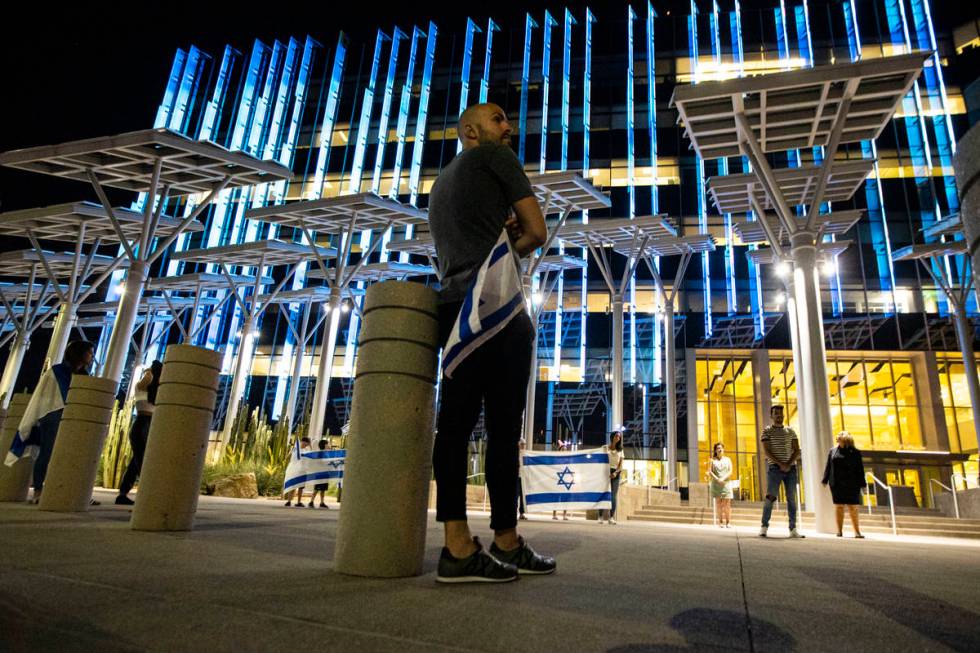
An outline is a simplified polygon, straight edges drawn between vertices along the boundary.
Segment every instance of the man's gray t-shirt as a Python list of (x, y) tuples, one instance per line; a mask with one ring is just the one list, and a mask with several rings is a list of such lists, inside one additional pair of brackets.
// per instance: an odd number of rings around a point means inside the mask
[(518, 159), (509, 146), (500, 144), (478, 145), (461, 152), (442, 170), (434, 184), (429, 197), (428, 220), (436, 251), (441, 281), (440, 303), (462, 301), (475, 276), (499, 237), (514, 202), (533, 195), (533, 191)]

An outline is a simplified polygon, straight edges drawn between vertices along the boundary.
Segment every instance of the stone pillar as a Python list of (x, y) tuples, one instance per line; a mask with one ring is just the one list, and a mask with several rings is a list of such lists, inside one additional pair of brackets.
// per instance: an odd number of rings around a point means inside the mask
[(2, 408), (7, 408), (14, 390), (17, 378), (19, 374), (25, 354), (30, 345), (29, 337), (21, 330), (15, 337), (10, 350), (8, 356), (0, 382), (0, 396), (2, 396)]
[(35, 461), (35, 457), (23, 457), (12, 466), (5, 466), (4, 460), (19, 426), (21, 420), (31, 397), (30, 393), (14, 394), (7, 409), (2, 411), (4, 416), (0, 430), (0, 502), (22, 502), (27, 500), (32, 476), (33, 465)]
[(345, 574), (380, 577), (402, 577), (422, 574), (426, 529), (427, 490), (432, 474), (431, 464), (435, 417), (435, 386), (438, 375), (438, 323), (435, 291), (416, 283), (389, 281), (370, 286), (365, 298), (358, 360), (352, 399), (351, 435), (348, 440), (344, 480), (344, 494), (336, 541), (335, 570)]
[[(685, 351), (686, 361), (685, 367), (688, 371), (687, 394), (687, 416), (686, 420), (687, 424), (688, 483), (696, 483), (700, 481), (698, 454), (698, 403), (699, 398), (697, 390), (698, 378), (696, 373), (697, 351), (688, 347)], [(679, 478), (677, 486), (679, 488), (681, 483)]]
[(341, 314), (340, 307), (342, 302), (341, 289), (335, 285), (331, 290), (327, 319), (329, 324), (321, 349), (308, 432), (308, 436), (315, 440), (322, 436), (328, 400), (336, 347), (337, 336)]
[[(623, 367), (624, 345), (624, 302), (622, 294), (614, 294), (612, 298), (612, 330), (611, 377), (611, 406), (609, 422), (611, 430), (622, 429), (624, 405), (623, 393), (624, 373)], [(607, 434), (607, 441), (611, 434)]]
[(674, 318), (674, 308), (671, 302), (665, 308), (664, 330), (665, 334), (665, 343), (664, 352), (666, 363), (665, 369), (666, 399), (666, 456), (668, 489), (671, 489), (670, 480), (678, 476), (677, 467), (677, 454), (678, 436), (677, 432), (678, 406), (676, 369), (677, 365), (675, 349)]
[(953, 166), (960, 197), (960, 213), (964, 235), (969, 245), (969, 251), (972, 261), (972, 270), (975, 290), (980, 289), (980, 125), (974, 125), (957, 143), (957, 151), (953, 159)]
[(235, 361), (232, 379), (229, 389), (228, 400), (222, 434), (222, 446), (226, 446), (230, 442), (233, 428), (245, 390), (246, 381), (251, 371), (245, 369), (247, 364), (251, 361), (254, 349), (253, 344), (253, 335), (257, 316), (251, 315), (245, 317), (241, 332), (238, 350), (238, 355)]
[(193, 528), (221, 368), (222, 353), (189, 345), (171, 345), (167, 349), (137, 495), (131, 522), (131, 529), (149, 531), (187, 531)]
[(51, 458), (39, 506), (40, 510), (60, 512), (82, 512), (88, 509), (115, 402), (116, 380), (112, 379), (82, 375), (73, 375)]
[(121, 378), (125, 363), (130, 350), (130, 345), (149, 268), (148, 264), (144, 261), (131, 261), (127, 274), (123, 294), (120, 299), (107, 350), (102, 376), (112, 380), (118, 384)]
[(804, 421), (801, 425), (800, 441), (802, 452), (801, 477), (806, 488), (807, 509), (813, 512), (816, 531), (822, 533), (836, 533), (834, 510), (829, 490), (820, 484), (827, 453), (834, 444), (832, 429), (823, 322), (815, 244), (812, 233), (798, 232), (793, 238), (794, 281), (798, 322), (800, 358), (803, 367), (796, 372), (798, 380), (801, 375), (806, 379), (804, 387)]

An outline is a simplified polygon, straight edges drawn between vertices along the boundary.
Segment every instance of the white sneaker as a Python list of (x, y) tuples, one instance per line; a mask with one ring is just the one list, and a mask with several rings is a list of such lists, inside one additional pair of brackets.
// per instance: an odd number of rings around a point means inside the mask
[(616, 518), (611, 518), (607, 521), (610, 525), (614, 525), (617, 523), (615, 519)]
[(601, 525), (603, 525), (604, 521), (602, 518), (599, 518), (598, 520), (598, 524)]
[(763, 525), (760, 529), (759, 533), (759, 537), (763, 537), (763, 538), (767, 537), (768, 527)]
[(792, 539), (804, 539), (806, 536), (798, 531), (798, 530), (794, 528), (790, 532), (789, 537)]

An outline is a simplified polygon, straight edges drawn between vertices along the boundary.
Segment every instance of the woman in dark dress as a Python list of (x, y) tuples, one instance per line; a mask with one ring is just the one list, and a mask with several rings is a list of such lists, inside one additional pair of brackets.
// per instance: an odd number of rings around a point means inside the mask
[(133, 505), (134, 501), (127, 496), (139, 477), (147, 444), (148, 436), (160, 381), (163, 363), (155, 359), (136, 385), (135, 400), (136, 416), (130, 430), (129, 437), (133, 453), (121, 482), (118, 495), (115, 501), (116, 505)]
[(861, 502), (861, 491), (867, 485), (861, 452), (855, 448), (852, 436), (846, 430), (837, 435), (837, 445), (829, 453), (822, 482), (830, 487), (836, 511), (837, 536), (842, 537), (845, 505), (847, 507), (856, 538), (862, 539), (865, 537), (860, 533), (858, 508)]

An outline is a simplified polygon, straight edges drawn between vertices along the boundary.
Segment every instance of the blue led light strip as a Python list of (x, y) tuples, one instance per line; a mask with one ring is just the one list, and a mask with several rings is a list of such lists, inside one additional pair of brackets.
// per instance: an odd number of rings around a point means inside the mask
[(334, 59), (320, 134), (317, 161), (314, 171), (314, 178), (312, 187), (304, 192), (304, 198), (309, 199), (317, 199), (323, 196), (325, 177), (330, 153), (332, 136), (340, 98), (341, 85), (349, 42), (348, 37), (341, 31), (334, 55)]
[[(698, 11), (695, 2), (691, 0), (690, 13), (688, 17), (689, 39), (689, 55), (691, 62), (692, 83), (698, 83), (698, 73), (699, 65), (697, 17)], [(702, 271), (705, 337), (710, 336), (713, 330), (711, 299), (711, 285), (708, 253), (704, 252), (701, 256), (702, 264)], [(704, 162), (700, 156), (696, 155), (695, 162), (697, 185), (697, 202), (699, 225), (699, 230), (702, 234), (707, 232), (707, 219), (705, 195)]]
[[(634, 26), (637, 16), (631, 5), (628, 5), (627, 18), (628, 35), (626, 82), (626, 126), (627, 148), (627, 178), (629, 198), (629, 218), (634, 218), (636, 214), (635, 205), (636, 184), (635, 171), (635, 147), (634, 56)], [(629, 383), (636, 383), (636, 296), (635, 275), (629, 280)]]
[[(413, 31), (406, 76), (402, 88), (396, 132), (396, 151), (392, 176), (392, 186), (388, 196), (393, 199), (398, 199), (400, 192), (401, 175), (403, 155), (407, 137), (407, 124), (410, 110), (412, 89), (418, 44), (420, 39), (425, 37), (425, 33), (415, 25)], [(404, 253), (401, 258), (403, 262), (408, 261), (407, 257)]]
[(359, 193), (361, 189), (363, 167), (371, 119), (376, 83), (380, 62), (383, 44), (390, 39), (380, 28), (377, 32), (370, 76), (364, 91), (355, 144), (355, 149), (350, 176), (348, 182), (347, 193)]
[(524, 42), (524, 52), (522, 70), (522, 77), (519, 116), (519, 136), (518, 157), (522, 164), (525, 162), (525, 154), (527, 123), (527, 114), (528, 92), (532, 38), (532, 30), (537, 24), (528, 12), (526, 16)]
[[(650, 145), (650, 169), (651, 214), (659, 214), (658, 162), (656, 125), (655, 44), (654, 40), (655, 34), (654, 20), (657, 16), (651, 2), (647, 2), (646, 33), (647, 115), (647, 126)], [(672, 334), (662, 334), (656, 323), (659, 318), (654, 316), (655, 326), (653, 330), (653, 363), (649, 382), (658, 383), (662, 382), (661, 367), (658, 363), (663, 355), (663, 345), (665, 337), (672, 337)], [(654, 257), (653, 264), (659, 272), (660, 266), (660, 257)], [(644, 444), (648, 445), (648, 430), (644, 429)]]
[[(467, 18), (467, 23), (463, 54), (463, 59), (461, 69), (461, 80), (460, 97), (458, 115), (462, 114), (468, 105), (469, 83), (471, 69), (473, 46), (474, 34), (481, 31), (471, 18)], [(462, 141), (457, 138), (457, 153), (462, 150)]]
[[(583, 176), (587, 179), (591, 179), (590, 160), (591, 102), (592, 41), (592, 27), (596, 20), (594, 14), (587, 7), (585, 23), (585, 61), (583, 77)], [(588, 306), (588, 266), (581, 270), (581, 311), (579, 365), (583, 381), (585, 380), (586, 362), (587, 328)], [(588, 223), (588, 211), (583, 211), (582, 216), (583, 225)], [(588, 252), (583, 248), (581, 256), (588, 261)]]
[(394, 83), (397, 71), (398, 59), (401, 39), (407, 38), (405, 33), (396, 26), (392, 32), (389, 60), (377, 139), (377, 149), (371, 189), (375, 193), (380, 193), (380, 187), (385, 151), (387, 140), (391, 106), (393, 97)]
[(483, 71), (480, 89), (479, 102), (484, 104), (487, 100), (490, 80), (491, 68), (491, 60), (493, 33), (501, 30), (491, 17), (488, 21), (486, 33), (486, 45)]
[[(425, 140), (428, 109), (438, 31), (436, 24), (430, 21), (428, 29), (425, 59), (414, 143), (409, 184), (410, 196), (409, 204), (416, 205), (420, 182), (422, 152)], [(406, 238), (411, 236), (411, 227), (406, 227)]]
[(551, 57), (551, 41), (552, 27), (557, 25), (557, 21), (551, 16), (550, 12), (546, 10), (544, 20), (542, 66), (542, 98), (541, 121), (541, 137), (539, 167), (539, 172), (544, 173), (546, 168), (549, 107)]

